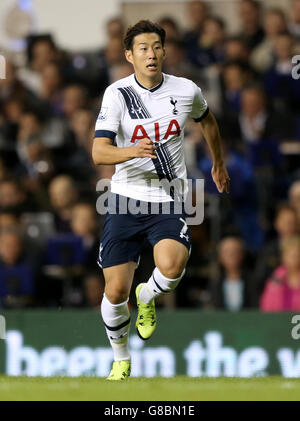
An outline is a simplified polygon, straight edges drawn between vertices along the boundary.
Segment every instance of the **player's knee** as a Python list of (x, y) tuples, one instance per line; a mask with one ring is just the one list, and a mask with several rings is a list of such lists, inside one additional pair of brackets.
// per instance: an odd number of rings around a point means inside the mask
[(182, 271), (173, 269), (175, 268), (160, 268), (161, 273), (166, 277), (170, 279), (175, 279), (179, 277)]
[(166, 277), (170, 279), (175, 279), (180, 277), (185, 267), (185, 262), (181, 261), (176, 261), (172, 259), (167, 259), (160, 263), (158, 267), (161, 273)]
[(105, 290), (105, 294), (107, 298), (110, 302), (112, 304), (118, 304), (123, 302), (127, 300), (128, 296), (128, 289), (122, 286), (115, 286), (113, 287), (106, 287)]
[(182, 258), (176, 258), (178, 259), (172, 258), (164, 258), (157, 262), (157, 266), (160, 271), (166, 278), (175, 279), (180, 277), (186, 265), (186, 259)]

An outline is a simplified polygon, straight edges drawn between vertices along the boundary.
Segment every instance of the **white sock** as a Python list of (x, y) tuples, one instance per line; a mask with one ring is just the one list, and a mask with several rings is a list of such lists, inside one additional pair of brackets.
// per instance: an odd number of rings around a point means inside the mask
[(156, 266), (154, 271), (146, 284), (142, 287), (139, 295), (139, 299), (144, 303), (148, 304), (156, 297), (170, 292), (175, 289), (185, 273), (185, 268), (183, 271), (180, 276), (180, 277), (173, 279), (165, 277), (159, 270)]
[(130, 325), (130, 315), (128, 307), (128, 299), (124, 302), (117, 304), (112, 304), (103, 293), (103, 299), (101, 305), (101, 312), (107, 335), (114, 352), (114, 361), (123, 360), (130, 360), (130, 355), (128, 345), (128, 340)]

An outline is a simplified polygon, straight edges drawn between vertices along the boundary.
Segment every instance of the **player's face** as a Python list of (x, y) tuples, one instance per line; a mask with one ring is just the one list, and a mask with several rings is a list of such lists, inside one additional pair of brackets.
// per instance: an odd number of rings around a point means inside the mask
[(161, 43), (161, 40), (159, 35), (155, 33), (146, 33), (138, 35), (134, 38), (133, 48), (131, 52), (131, 50), (126, 50), (126, 57), (129, 62), (133, 64), (135, 73), (139, 76), (156, 79), (156, 78), (160, 77), (162, 70), (162, 65), (165, 53)]

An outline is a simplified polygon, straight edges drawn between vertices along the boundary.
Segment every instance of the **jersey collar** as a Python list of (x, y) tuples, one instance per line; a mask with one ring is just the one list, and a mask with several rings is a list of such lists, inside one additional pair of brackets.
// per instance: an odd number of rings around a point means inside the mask
[(153, 92), (159, 89), (162, 85), (164, 81), (164, 76), (162, 72), (162, 79), (160, 83), (154, 87), (150, 89), (147, 88), (142, 85), (137, 79), (135, 73), (134, 76), (135, 82), (142, 88), (150, 92)]

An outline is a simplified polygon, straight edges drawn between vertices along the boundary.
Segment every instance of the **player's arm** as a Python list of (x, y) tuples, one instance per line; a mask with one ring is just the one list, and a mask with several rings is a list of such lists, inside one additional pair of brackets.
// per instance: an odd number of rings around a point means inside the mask
[(156, 155), (155, 150), (156, 148), (151, 140), (147, 138), (140, 140), (138, 144), (134, 146), (126, 147), (118, 147), (112, 144), (114, 142), (109, 138), (102, 137), (96, 138), (98, 137), (94, 138), (92, 152), (92, 156), (94, 164), (98, 165), (103, 164), (109, 165), (118, 164), (130, 160), (134, 158), (147, 158), (155, 159)]
[(209, 110), (208, 113), (201, 121), (200, 124), (203, 135), (209, 147), (212, 156), (213, 166), (211, 171), (212, 177), (215, 183), (217, 188), (220, 193), (225, 192), (229, 193), (229, 181), (230, 179), (226, 168), (224, 162), (221, 138), (217, 122), (213, 114)]

